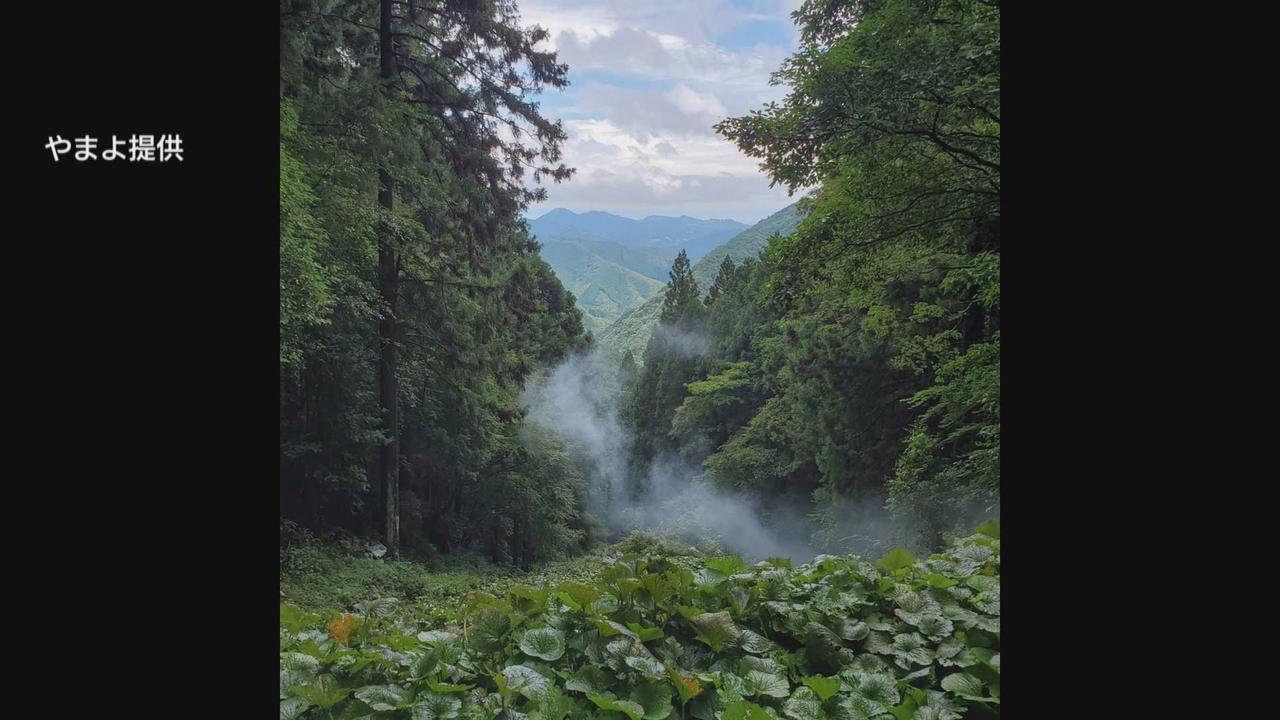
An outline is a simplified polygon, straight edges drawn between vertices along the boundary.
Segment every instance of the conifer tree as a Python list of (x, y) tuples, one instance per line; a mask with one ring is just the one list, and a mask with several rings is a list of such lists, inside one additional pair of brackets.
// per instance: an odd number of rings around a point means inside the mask
[(712, 285), (709, 289), (705, 302), (708, 307), (713, 304), (728, 287), (732, 284), (736, 267), (731, 257), (726, 254), (719, 267), (718, 273)]

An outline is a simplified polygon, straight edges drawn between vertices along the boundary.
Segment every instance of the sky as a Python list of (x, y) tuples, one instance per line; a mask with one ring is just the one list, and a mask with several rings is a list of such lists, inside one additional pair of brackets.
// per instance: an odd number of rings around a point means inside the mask
[(786, 88), (769, 86), (770, 75), (797, 46), (798, 34), (789, 16), (802, 0), (520, 0), (521, 23), (546, 27), (552, 37), (546, 42), (570, 68), (568, 89), (544, 91), (539, 100), (544, 116), (562, 119), (568, 136), (564, 151), (566, 165), (578, 169), (573, 178), (562, 184), (547, 183), (549, 199), (529, 209), (528, 216), (537, 217), (556, 207), (578, 212), (601, 210), (632, 218), (666, 215), (732, 219), (751, 224), (794, 202), (781, 187), (771, 188), (757, 161), (739, 153), (735, 146), (714, 132), (712, 125), (726, 117), (743, 115), (785, 95)]

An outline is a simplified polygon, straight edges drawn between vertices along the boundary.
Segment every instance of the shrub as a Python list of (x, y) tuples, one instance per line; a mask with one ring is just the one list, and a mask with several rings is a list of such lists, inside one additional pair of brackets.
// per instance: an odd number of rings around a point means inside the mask
[[(563, 580), (532, 586), (515, 584), (495, 593), (472, 591), (452, 616), (426, 620), (392, 599), (362, 604), (349, 619), (340, 613), (309, 614), (292, 605), (281, 605), (281, 717), (490, 718), (660, 720), (674, 716), (703, 720), (857, 718), (968, 718), (999, 717), (1000, 619), (1000, 545), (998, 525), (986, 523), (978, 534), (957, 541), (945, 552), (920, 561), (898, 548), (874, 563), (855, 556), (822, 556), (795, 568), (782, 559), (748, 566), (738, 557), (674, 558), (659, 554), (627, 553), (604, 563), (593, 581)], [(628, 544), (651, 544), (652, 538), (629, 538)]]

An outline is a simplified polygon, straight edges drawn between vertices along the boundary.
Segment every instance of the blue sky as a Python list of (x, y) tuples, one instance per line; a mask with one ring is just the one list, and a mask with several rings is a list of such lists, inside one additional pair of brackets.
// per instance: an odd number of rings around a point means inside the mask
[(636, 218), (654, 214), (729, 218), (752, 224), (793, 201), (782, 188), (772, 188), (755, 161), (740, 154), (732, 144), (715, 134), (711, 126), (724, 117), (740, 115), (783, 96), (785, 88), (769, 86), (769, 76), (796, 47), (798, 35), (788, 15), (801, 4), (795, 0), (519, 0), (523, 24), (539, 24), (552, 33), (548, 44), (570, 68), (570, 88), (541, 95), (544, 114), (563, 119), (569, 136), (565, 149), (566, 162), (578, 170), (570, 182), (549, 186), (549, 200), (528, 212), (535, 217), (560, 206), (574, 211), (601, 210)]

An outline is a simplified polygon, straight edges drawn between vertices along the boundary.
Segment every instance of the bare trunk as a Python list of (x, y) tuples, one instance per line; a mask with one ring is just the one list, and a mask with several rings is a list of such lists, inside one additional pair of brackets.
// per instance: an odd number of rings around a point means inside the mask
[[(379, 238), (379, 289), (386, 313), (379, 323), (380, 356), (378, 368), (379, 402), (388, 439), (380, 449), (379, 470), (385, 524), (384, 537), (390, 558), (399, 556), (399, 426), (396, 329), (398, 306), (398, 258), (390, 237)], [(392, 0), (381, 0), (380, 31), (379, 35), (382, 77), (389, 85), (395, 74), (393, 51), (392, 18)], [(386, 168), (379, 168), (380, 186), (378, 196), (379, 204), (389, 212), (393, 209), (394, 195), (394, 180)]]

